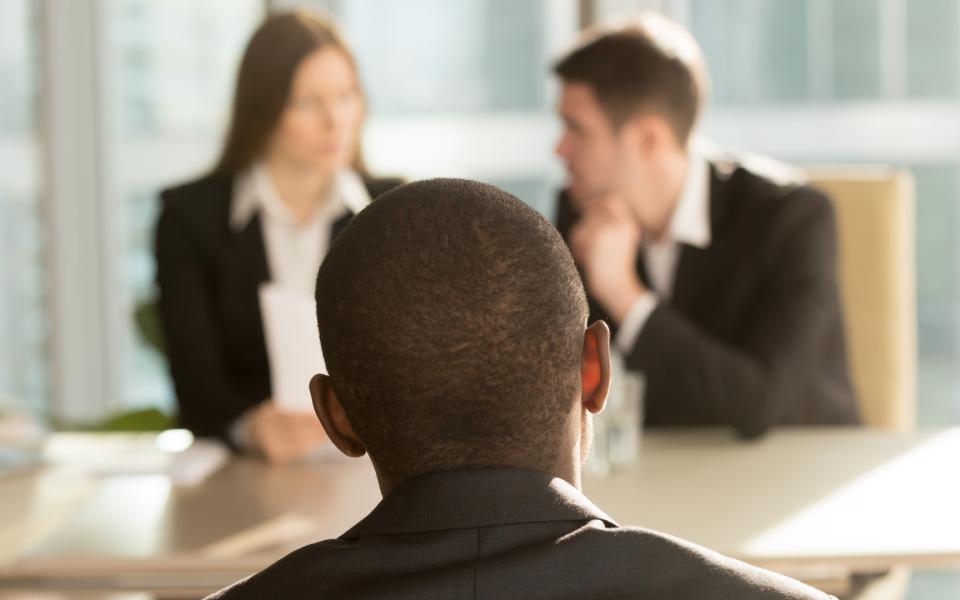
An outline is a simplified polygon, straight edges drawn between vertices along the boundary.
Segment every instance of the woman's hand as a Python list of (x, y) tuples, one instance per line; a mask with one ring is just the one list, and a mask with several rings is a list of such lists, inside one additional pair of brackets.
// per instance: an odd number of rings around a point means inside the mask
[(275, 464), (282, 464), (309, 455), (328, 439), (317, 417), (312, 414), (287, 412), (279, 409), (271, 399), (256, 408), (252, 418), (251, 435), (255, 448), (262, 452), (268, 461)]

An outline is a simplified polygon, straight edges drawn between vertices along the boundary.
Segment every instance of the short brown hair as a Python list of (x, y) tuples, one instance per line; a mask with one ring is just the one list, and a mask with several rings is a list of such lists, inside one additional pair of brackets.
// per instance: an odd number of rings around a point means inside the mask
[[(325, 48), (334, 48), (343, 54), (356, 71), (356, 64), (351, 50), (332, 22), (304, 10), (274, 14), (268, 17), (252, 36), (245, 50), (238, 72), (229, 127), (220, 157), (214, 169), (215, 173), (232, 176), (248, 167), (260, 157), (285, 108), (296, 69), (312, 52)], [(363, 173), (362, 155), (358, 144), (353, 161), (354, 168)]]
[(618, 26), (589, 29), (579, 44), (554, 66), (554, 71), (565, 82), (586, 83), (593, 89), (605, 113), (615, 128), (619, 128), (631, 117), (640, 112), (655, 112), (667, 120), (680, 143), (685, 144), (689, 138), (707, 94), (708, 80), (701, 50), (690, 34), (679, 25), (657, 14), (647, 13)]

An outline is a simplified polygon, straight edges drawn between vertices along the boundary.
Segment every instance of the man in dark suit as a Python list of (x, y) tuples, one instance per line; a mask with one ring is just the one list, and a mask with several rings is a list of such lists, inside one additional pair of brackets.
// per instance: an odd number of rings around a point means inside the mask
[(304, 547), (264, 570), (212, 596), (224, 600), (252, 598), (531, 599), (540, 598), (803, 599), (828, 598), (812, 588), (654, 531), (619, 526), (579, 492), (581, 465), (589, 450), (591, 415), (603, 409), (610, 380), (608, 327), (601, 321), (588, 327), (586, 298), (574, 262), (554, 227), (522, 202), (492, 186), (461, 180), (434, 180), (405, 185), (389, 192), (352, 220), (334, 244), (319, 271), (316, 300), (320, 337), (329, 374), (314, 376), (310, 387), (318, 416), (333, 443), (349, 457), (370, 453), (384, 498), (371, 514), (340, 537)]
[(566, 127), (556, 150), (568, 169), (569, 186), (558, 198), (557, 224), (580, 266), (590, 300), (591, 318), (608, 320), (628, 366), (646, 376), (645, 423), (652, 426), (729, 425), (748, 438), (779, 424), (856, 424), (858, 413), (849, 378), (836, 269), (836, 236), (832, 203), (821, 193), (803, 185), (792, 169), (763, 160), (739, 161), (712, 153), (690, 141), (706, 92), (707, 78), (699, 47), (685, 30), (657, 15), (647, 15), (617, 28), (592, 32), (554, 67), (563, 84), (559, 111)]

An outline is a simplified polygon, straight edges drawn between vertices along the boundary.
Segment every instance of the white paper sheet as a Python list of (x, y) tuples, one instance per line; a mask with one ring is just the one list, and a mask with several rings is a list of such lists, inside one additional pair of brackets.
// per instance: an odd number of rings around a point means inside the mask
[(314, 297), (308, 294), (283, 288), (274, 284), (263, 284), (259, 291), (261, 311), (269, 360), (273, 398), (279, 408), (293, 412), (314, 413), (309, 391), (309, 382), (313, 375), (327, 372), (319, 341)]

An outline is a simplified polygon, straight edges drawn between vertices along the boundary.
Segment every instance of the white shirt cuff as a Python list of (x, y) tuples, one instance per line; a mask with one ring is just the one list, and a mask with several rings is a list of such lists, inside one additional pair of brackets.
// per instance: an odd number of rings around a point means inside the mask
[(646, 292), (636, 300), (620, 326), (614, 341), (617, 348), (624, 355), (629, 354), (648, 319), (659, 303), (659, 297), (654, 292)]

